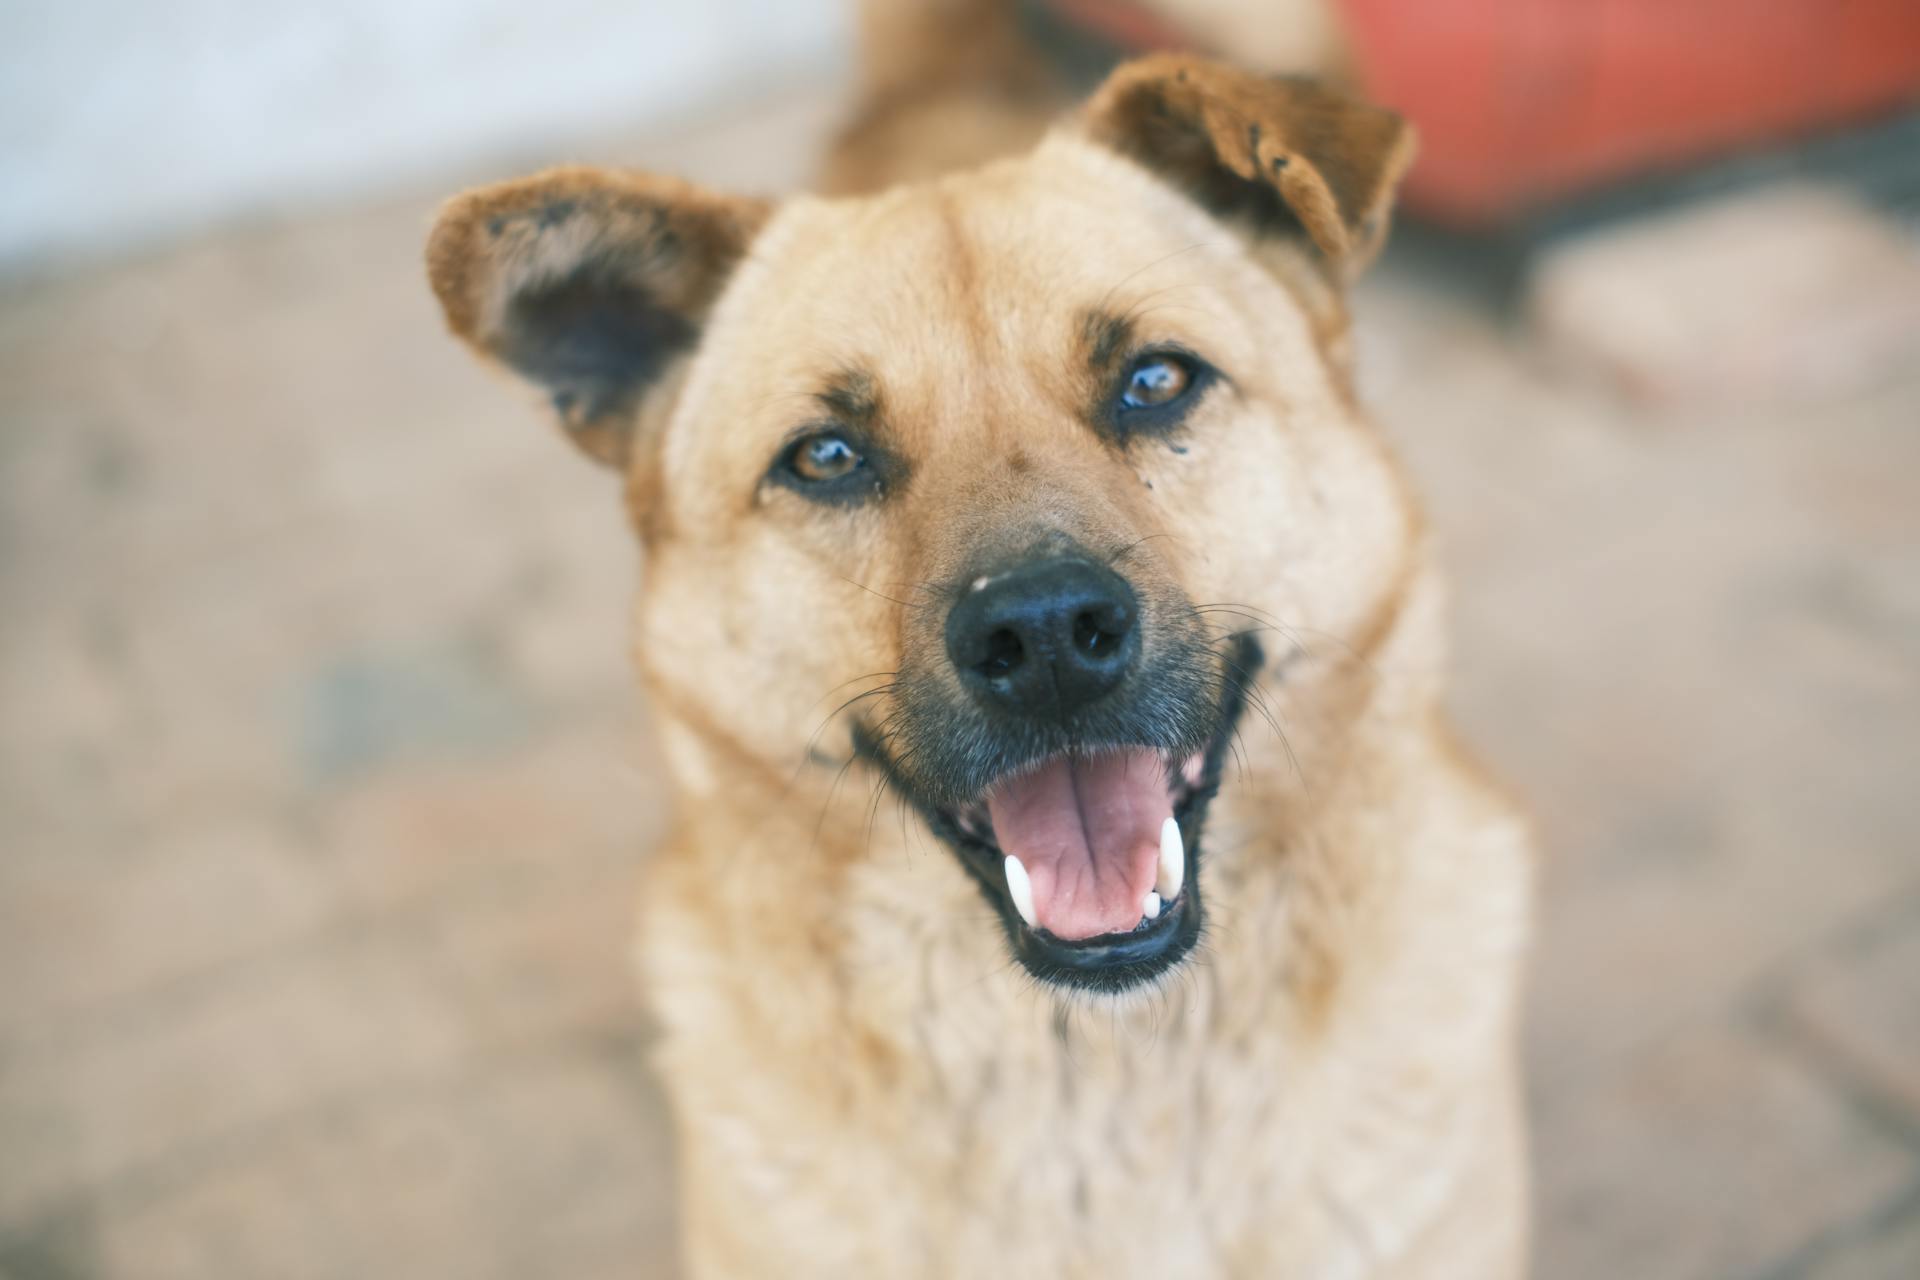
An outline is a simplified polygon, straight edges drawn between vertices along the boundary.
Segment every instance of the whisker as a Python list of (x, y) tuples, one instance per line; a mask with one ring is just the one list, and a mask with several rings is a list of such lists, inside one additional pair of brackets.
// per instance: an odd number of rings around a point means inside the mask
[(829, 788), (816, 821), (810, 851), (818, 854), (826, 822), (838, 790), (846, 775), (858, 757), (851, 754), (847, 761), (842, 764)]
[(864, 848), (867, 856), (871, 857), (874, 828), (880, 805), (889, 789), (885, 778), (877, 771), (873, 771), (873, 782), (867, 814)]
[(843, 575), (835, 574), (834, 576), (845, 582), (882, 599), (906, 609), (917, 611), (927, 606), (914, 604), (899, 599), (861, 583), (854, 579)]
[[(1245, 698), (1283, 746), (1296, 777), (1311, 795), (1311, 786), (1306, 778), (1299, 758), (1257, 678), (1259, 672), (1251, 672), (1221, 650), (1227, 641), (1242, 633), (1219, 636), (1213, 644), (1215, 656), (1222, 666), (1232, 671), (1239, 677)], [(1244, 783), (1248, 770), (1244, 755), (1239, 753), (1239, 765)], [(1240, 731), (1236, 728), (1231, 745), (1238, 754)]]
[(1103, 312), (1107, 310), (1115, 293), (1140, 275), (1175, 258), (1201, 248), (1205, 245), (1206, 241), (1198, 241), (1153, 260), (1130, 272), (1112, 286), (1103, 294), (1097, 310)]
[(1157, 532), (1140, 538), (1120, 549), (1107, 559), (1110, 566), (1115, 565), (1146, 543), (1155, 539), (1176, 537), (1170, 532)]
[[(794, 773), (788, 784), (789, 790), (796, 785), (811, 757), (820, 736), (838, 716), (859, 701), (891, 692), (897, 687), (890, 678), (887, 684), (852, 696), (844, 701), (824, 718), (808, 738), (796, 764)], [(856, 677), (854, 681), (846, 681), (834, 688), (839, 689), (858, 680), (894, 675), (898, 673), (872, 673), (868, 676)]]

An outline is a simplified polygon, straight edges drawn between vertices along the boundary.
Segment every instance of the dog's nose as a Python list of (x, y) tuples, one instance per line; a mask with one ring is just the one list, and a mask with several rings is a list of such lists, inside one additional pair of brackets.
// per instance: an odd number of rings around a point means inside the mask
[(1052, 557), (972, 582), (950, 612), (945, 630), (949, 654), (961, 681), (978, 701), (993, 710), (1022, 715), (1060, 715), (1092, 702), (1117, 686), (1138, 659), (1137, 600), (1127, 580), (1109, 568), (1078, 557)]

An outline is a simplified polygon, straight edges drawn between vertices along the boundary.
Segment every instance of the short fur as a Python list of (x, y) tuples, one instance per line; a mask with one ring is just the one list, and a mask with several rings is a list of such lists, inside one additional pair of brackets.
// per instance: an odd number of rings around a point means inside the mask
[[(1531, 904), (1529, 835), (1514, 809), (1457, 747), (1442, 713), (1441, 591), (1419, 512), (1381, 439), (1355, 407), (1345, 356), (1344, 282), (1377, 247), (1412, 139), (1393, 116), (1307, 84), (1265, 80), (1197, 59), (1162, 57), (1123, 67), (1085, 109), (1022, 156), (853, 198), (740, 202), (647, 178), (566, 171), (464, 197), (450, 205), (431, 243), (432, 276), (457, 334), (542, 384), (577, 439), (621, 467), (648, 563), (635, 618), (635, 659), (663, 733), (679, 804), (672, 833), (649, 871), (640, 937), (646, 988), (665, 1029), (658, 1060), (676, 1109), (687, 1258), (694, 1276), (1515, 1277), (1524, 1269), (1526, 1180), (1515, 1048), (1516, 986)], [(1155, 987), (1113, 997), (1058, 992), (1011, 964), (999, 919), (950, 851), (855, 748), (857, 735), (898, 733), (906, 678), (938, 680), (937, 625), (983, 545), (1017, 535), (1070, 537), (1109, 553), (1165, 618), (1198, 628), (1208, 671), (1230, 637), (1255, 637), (1264, 656), (1196, 867), (1209, 911), (1201, 947)], [(1117, 444), (1087, 427), (1088, 386), (1128, 342), (1179, 342), (1221, 369), (1224, 378), (1171, 440)], [(900, 460), (882, 499), (859, 508), (824, 507), (764, 478), (797, 427), (863, 417)]]

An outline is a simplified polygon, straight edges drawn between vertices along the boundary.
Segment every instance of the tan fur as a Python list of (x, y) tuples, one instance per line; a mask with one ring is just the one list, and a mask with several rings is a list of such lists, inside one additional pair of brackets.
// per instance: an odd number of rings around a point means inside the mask
[(865, 193), (971, 166), (1030, 147), (1070, 99), (1042, 59), (1021, 37), (1016, 0), (865, 0), (860, 7), (860, 34), (865, 72), (859, 106), (828, 155), (818, 186), (829, 195)]
[[(1272, 96), (1214, 65), (1183, 60), (1123, 71), (1087, 112), (1022, 157), (856, 199), (794, 198), (772, 212), (715, 298), (694, 298), (703, 326), (697, 350), (638, 397), (635, 416), (658, 419), (624, 453), (636, 521), (651, 531), (634, 655), (655, 706), (679, 800), (673, 832), (649, 874), (640, 935), (645, 986), (665, 1029), (659, 1060), (678, 1119), (686, 1252), (694, 1276), (1516, 1277), (1526, 1250), (1524, 1158), (1515, 1054), (1516, 983), (1529, 915), (1529, 835), (1511, 807), (1455, 747), (1442, 717), (1442, 597), (1419, 514), (1388, 451), (1352, 403), (1338, 285), (1376, 246), (1407, 141), (1378, 117), (1290, 86)], [(1213, 623), (1259, 630), (1269, 658), (1204, 841), (1209, 930), (1201, 948), (1154, 990), (1102, 999), (1041, 989), (1010, 961), (998, 922), (953, 855), (852, 756), (852, 725), (885, 723), (893, 673), (935, 641), (938, 601), (973, 547), (1034, 520), (1125, 554), (1150, 616), (1175, 596), (1236, 609)], [(1198, 350), (1227, 375), (1184, 430), (1185, 452), (1104, 444), (1087, 429), (1089, 314), (1125, 314), (1139, 338)], [(876, 507), (825, 510), (760, 479), (791, 430), (817, 416), (817, 388), (857, 368), (911, 474)], [(1272, 126), (1219, 164), (1242, 181), (1268, 181), (1279, 146), (1299, 169), (1223, 220), (1192, 180), (1200, 147), (1231, 152), (1249, 115)], [(1170, 143), (1123, 123), (1146, 94), (1197, 132)], [(454, 205), (435, 244), (462, 244), (470, 206)], [(436, 263), (436, 282), (492, 273), (487, 262)]]

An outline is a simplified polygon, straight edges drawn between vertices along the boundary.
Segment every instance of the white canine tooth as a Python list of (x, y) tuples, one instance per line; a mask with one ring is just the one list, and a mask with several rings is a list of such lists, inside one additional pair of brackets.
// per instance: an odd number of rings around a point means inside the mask
[(1170, 901), (1179, 895), (1184, 875), (1184, 848), (1177, 818), (1169, 816), (1164, 822), (1160, 835), (1158, 870), (1155, 888), (1163, 901)]
[(1161, 912), (1163, 904), (1160, 894), (1155, 891), (1149, 891), (1143, 900), (1142, 913), (1145, 919), (1150, 920), (1156, 919)]
[(1009, 855), (1005, 857), (1004, 867), (1009, 895), (1017, 911), (1030, 928), (1039, 928), (1033, 901), (1031, 884), (1027, 871), (1017, 857)]

